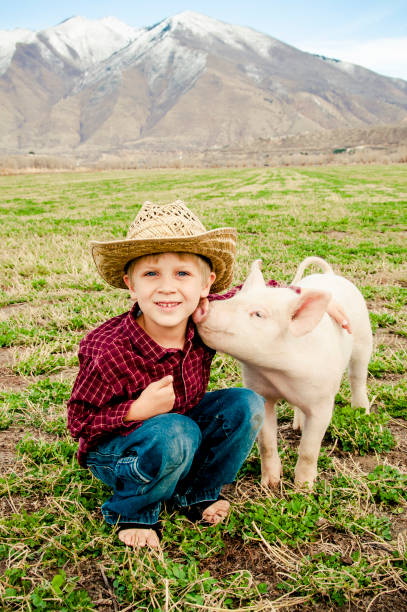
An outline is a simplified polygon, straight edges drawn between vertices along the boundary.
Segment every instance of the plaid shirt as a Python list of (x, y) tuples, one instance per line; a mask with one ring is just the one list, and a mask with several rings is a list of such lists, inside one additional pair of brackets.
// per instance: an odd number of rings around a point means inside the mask
[[(80, 343), (79, 352), (80, 369), (68, 405), (68, 427), (73, 437), (79, 439), (78, 462), (85, 467), (87, 452), (105, 439), (114, 434), (127, 435), (141, 425), (142, 421), (124, 421), (132, 403), (149, 384), (171, 374), (173, 378), (175, 397), (173, 412), (183, 414), (198, 404), (206, 392), (210, 374), (210, 368), (215, 352), (203, 343), (196, 331), (195, 325), (189, 320), (186, 332), (186, 339), (183, 349), (162, 348), (136, 323), (138, 307), (136, 303), (130, 311), (110, 319), (87, 335)], [(223, 295), (211, 294), (209, 300), (226, 299), (232, 297), (240, 287), (235, 287)], [(274, 280), (268, 284), (277, 285)]]

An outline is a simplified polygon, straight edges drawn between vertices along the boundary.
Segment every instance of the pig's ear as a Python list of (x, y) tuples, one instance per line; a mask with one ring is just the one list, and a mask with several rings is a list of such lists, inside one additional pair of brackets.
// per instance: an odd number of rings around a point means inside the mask
[(241, 292), (247, 292), (251, 290), (251, 289), (265, 287), (265, 282), (261, 270), (262, 259), (258, 259), (253, 262), (251, 266), (251, 270), (250, 273), (242, 287)]
[(319, 322), (326, 311), (331, 298), (331, 294), (327, 292), (311, 289), (301, 289), (301, 295), (295, 301), (290, 313), (289, 329), (294, 336), (301, 336), (306, 334), (313, 330)]

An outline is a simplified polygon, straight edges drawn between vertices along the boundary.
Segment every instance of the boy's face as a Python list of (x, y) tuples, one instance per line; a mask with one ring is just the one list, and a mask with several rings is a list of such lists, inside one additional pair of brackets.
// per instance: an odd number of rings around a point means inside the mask
[(124, 280), (129, 289), (131, 298), (137, 302), (141, 310), (145, 329), (153, 331), (157, 334), (160, 330), (177, 329), (185, 331), (186, 322), (198, 305), (201, 298), (206, 297), (215, 278), (215, 274), (211, 272), (207, 279), (203, 279), (202, 271), (195, 257), (186, 255), (181, 257), (175, 253), (162, 253), (164, 254), (142, 257), (136, 261), (131, 272), (131, 278), (125, 274)]

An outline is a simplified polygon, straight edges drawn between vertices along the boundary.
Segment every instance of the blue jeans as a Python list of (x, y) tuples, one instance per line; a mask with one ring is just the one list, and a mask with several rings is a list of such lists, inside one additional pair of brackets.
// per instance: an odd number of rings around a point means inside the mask
[(116, 435), (88, 453), (87, 464), (94, 475), (113, 489), (113, 495), (102, 505), (102, 512), (107, 523), (120, 525), (130, 523), (155, 524), (158, 520), (162, 501), (169, 500), (176, 506), (181, 507), (196, 503), (217, 499), (223, 485), (232, 482), (251, 449), (264, 418), (264, 399), (253, 391), (243, 388), (231, 388), (207, 393), (198, 405), (184, 415), (168, 413), (150, 418), (127, 436)]

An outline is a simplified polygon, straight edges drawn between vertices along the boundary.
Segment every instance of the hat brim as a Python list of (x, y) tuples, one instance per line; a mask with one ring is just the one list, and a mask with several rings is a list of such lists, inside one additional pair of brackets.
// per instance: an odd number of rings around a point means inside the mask
[(122, 288), (127, 288), (123, 280), (125, 266), (131, 260), (144, 255), (168, 252), (181, 252), (192, 253), (206, 257), (211, 261), (216, 278), (211, 288), (211, 292), (219, 292), (228, 288), (232, 281), (236, 247), (237, 232), (235, 228), (218, 228), (204, 233), (188, 237), (147, 239), (129, 239), (106, 242), (91, 241), (91, 252), (98, 271), (104, 280), (113, 287)]

